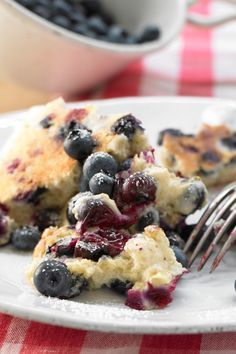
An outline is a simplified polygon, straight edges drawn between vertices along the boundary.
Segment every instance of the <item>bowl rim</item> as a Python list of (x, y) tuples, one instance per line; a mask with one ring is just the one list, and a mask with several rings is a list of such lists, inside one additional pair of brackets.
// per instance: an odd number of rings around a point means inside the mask
[(43, 30), (49, 30), (52, 34), (63, 38), (77, 44), (78, 43), (84, 46), (90, 47), (110, 52), (117, 53), (128, 56), (132, 55), (140, 55), (162, 49), (172, 41), (181, 31), (186, 21), (187, 9), (187, 1), (178, 0), (177, 5), (179, 9), (183, 16), (178, 16), (178, 20), (176, 26), (172, 28), (172, 29), (167, 36), (163, 38), (162, 36), (158, 39), (150, 42), (139, 44), (120, 44), (112, 43), (84, 36), (68, 30), (53, 23), (43, 18), (29, 10), (22, 5), (13, 0), (2, 0), (2, 5), (9, 11), (13, 12), (17, 15), (23, 17), (38, 27)]

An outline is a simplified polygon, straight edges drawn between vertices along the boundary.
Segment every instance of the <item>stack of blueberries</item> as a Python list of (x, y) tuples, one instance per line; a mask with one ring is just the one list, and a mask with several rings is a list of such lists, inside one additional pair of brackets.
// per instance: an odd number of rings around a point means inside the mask
[(14, 0), (41, 17), (55, 24), (73, 32), (92, 38), (98, 39), (104, 41), (121, 44), (139, 44), (156, 40), (160, 37), (160, 29), (155, 25), (149, 25), (144, 28), (142, 32), (136, 34), (132, 34), (127, 31), (120, 25), (116, 23), (112, 15), (108, 13), (99, 0)]

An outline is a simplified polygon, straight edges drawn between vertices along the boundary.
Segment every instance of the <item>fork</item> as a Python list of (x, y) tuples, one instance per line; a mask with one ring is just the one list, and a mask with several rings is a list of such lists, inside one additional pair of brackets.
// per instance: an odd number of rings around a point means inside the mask
[[(201, 258), (198, 270), (200, 271), (204, 266), (211, 255), (217, 243), (221, 240), (223, 236), (228, 235), (226, 240), (213, 261), (210, 272), (214, 271), (221, 261), (226, 253), (236, 241), (236, 181), (224, 188), (223, 190), (207, 207), (205, 211), (189, 237), (189, 238), (184, 249), (185, 252), (189, 251), (195, 240), (200, 236), (201, 237), (194, 249), (189, 261), (189, 266), (191, 266), (196, 258), (197, 257), (216, 226), (223, 219), (223, 222), (220, 226), (209, 246)], [(223, 217), (227, 214), (224, 220)]]

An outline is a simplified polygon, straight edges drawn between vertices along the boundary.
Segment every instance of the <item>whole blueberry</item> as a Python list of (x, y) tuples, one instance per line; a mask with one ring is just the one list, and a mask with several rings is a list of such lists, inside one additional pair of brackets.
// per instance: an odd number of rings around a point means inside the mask
[(159, 225), (159, 215), (158, 211), (153, 208), (152, 210), (149, 210), (139, 218), (137, 225), (137, 230), (139, 231), (143, 231), (145, 228), (146, 227), (150, 225)]
[(76, 223), (77, 221), (72, 211), (78, 198), (78, 196), (81, 194), (77, 194), (74, 196), (69, 200), (66, 214), (67, 215), (67, 219), (71, 225), (77, 224)]
[(65, 264), (61, 262), (54, 260), (49, 260), (41, 263), (36, 269), (33, 280), (36, 288), (40, 293), (46, 296), (56, 297), (61, 298), (67, 298), (69, 295), (69, 291), (71, 287), (72, 283), (72, 279), (70, 274)]
[(141, 125), (141, 121), (135, 118), (133, 115), (130, 114), (123, 117), (122, 117), (115, 122), (111, 128), (111, 131), (117, 134), (124, 134), (127, 138), (132, 139), (137, 130), (144, 130)]
[(87, 24), (90, 30), (94, 31), (95, 33), (99, 35), (103, 35), (107, 33), (108, 26), (107, 28), (107, 26), (100, 16), (93, 16), (88, 19)]
[(65, 139), (71, 131), (80, 129), (85, 130), (86, 130), (91, 133), (91, 130), (87, 129), (87, 127), (81, 123), (75, 120), (71, 120), (63, 125), (60, 129), (59, 133), (59, 137), (62, 137), (60, 138)]
[(181, 249), (183, 249), (185, 245), (185, 242), (184, 241), (176, 232), (168, 230), (169, 231), (165, 231), (166, 235), (169, 240), (171, 246), (176, 246)]
[(82, 175), (79, 182), (79, 190), (80, 192), (84, 192), (89, 191), (89, 181), (82, 173)]
[(42, 5), (38, 4), (36, 5), (38, 6), (34, 6), (33, 11), (33, 12), (41, 17), (43, 17), (45, 19), (49, 19), (51, 15), (51, 11), (49, 7), (46, 7)]
[(92, 138), (91, 134), (89, 131), (82, 129), (75, 129), (71, 131), (70, 131), (64, 142), (64, 148), (67, 154), (72, 158), (77, 160), (82, 161), (86, 158), (92, 153), (94, 146), (94, 142)]
[(171, 247), (175, 254), (175, 256), (178, 262), (182, 264), (183, 267), (188, 268), (188, 259), (186, 255), (181, 248), (178, 247), (174, 245), (172, 246)]
[(40, 239), (41, 233), (37, 227), (27, 225), (20, 228), (17, 228), (12, 234), (12, 244), (18, 249), (27, 251), (29, 250), (33, 250), (37, 244)]
[(153, 25), (150, 25), (146, 27), (140, 35), (138, 39), (139, 44), (140, 43), (143, 43), (156, 40), (159, 39), (160, 35), (160, 30), (157, 26)]
[(58, 14), (60, 15), (57, 15), (53, 17), (52, 18), (52, 22), (61, 27), (63, 27), (67, 29), (69, 29), (71, 27), (71, 23), (67, 16), (62, 15)]
[(68, 1), (62, 0), (53, 0), (53, 6), (54, 14), (57, 15), (64, 15), (65, 17), (70, 18), (70, 15), (73, 10), (73, 8)]
[(131, 167), (132, 161), (133, 159), (131, 158), (129, 158), (127, 159), (121, 163), (118, 170), (120, 171), (118, 172), (122, 171), (125, 171), (130, 169)]
[(111, 26), (110, 27), (106, 37), (107, 41), (115, 43), (125, 43), (127, 35), (127, 34), (124, 29), (120, 26), (116, 24), (115, 24)]
[(156, 192), (157, 188), (156, 183), (153, 177), (145, 173), (141, 172), (136, 172), (128, 177), (125, 181), (122, 187), (122, 200), (127, 203), (142, 203), (154, 201), (156, 197)]
[(93, 194), (99, 194), (103, 193), (107, 194), (111, 197), (112, 195), (115, 181), (113, 177), (107, 175), (102, 172), (101, 172), (94, 175), (89, 182), (89, 186), (90, 190)]
[(126, 294), (128, 290), (132, 288), (133, 286), (132, 282), (128, 281), (123, 281), (119, 279), (115, 279), (110, 285), (110, 287), (111, 289), (119, 294), (124, 295)]
[(51, 226), (57, 226), (59, 225), (61, 220), (60, 219), (59, 210), (51, 208), (47, 208), (49, 209), (44, 209), (36, 212), (34, 216), (34, 224), (38, 227), (41, 232), (45, 230), (47, 228)]
[(86, 160), (83, 167), (83, 172), (85, 177), (89, 180), (93, 177), (92, 176), (99, 172), (103, 172), (108, 175), (115, 176), (116, 172), (117, 172), (118, 166), (116, 161), (112, 156), (107, 153), (103, 152), (96, 152), (89, 156)]

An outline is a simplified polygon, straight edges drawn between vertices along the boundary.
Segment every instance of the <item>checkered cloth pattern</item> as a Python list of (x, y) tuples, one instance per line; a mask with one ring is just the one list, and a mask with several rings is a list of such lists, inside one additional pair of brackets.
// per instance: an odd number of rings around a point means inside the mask
[[(236, 25), (232, 23), (213, 30), (198, 29), (191, 26), (186, 26), (180, 37), (166, 49), (160, 52), (149, 55), (142, 60), (131, 65), (116, 77), (102, 86), (87, 94), (81, 95), (80, 99), (108, 98), (125, 96), (166, 95), (213, 96), (236, 98)], [(106, 353), (122, 354), (126, 353), (133, 354), (139, 353), (177, 354), (236, 354), (236, 333), (228, 333), (188, 335), (148, 335), (110, 334), (70, 329), (37, 323), (12, 317), (8, 315), (0, 314), (0, 354), (31, 353), (37, 354), (46, 353), (68, 354), (73, 353), (93, 354)], [(222, 3), (212, 0), (203, 0), (191, 10), (205, 15), (217, 12), (230, 11), (232, 3)]]

